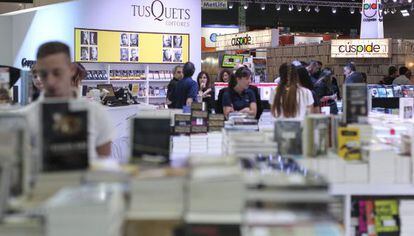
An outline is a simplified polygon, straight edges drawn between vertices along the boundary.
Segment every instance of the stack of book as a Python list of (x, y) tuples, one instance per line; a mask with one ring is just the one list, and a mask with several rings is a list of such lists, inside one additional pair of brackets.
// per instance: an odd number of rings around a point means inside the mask
[(209, 132), (222, 131), (223, 127), (224, 129), (224, 124), (225, 118), (223, 114), (209, 114), (208, 121), (208, 128)]
[(191, 107), (191, 133), (207, 133), (208, 131), (208, 111), (206, 111), (206, 107), (205, 103), (193, 103)]
[[(235, 159), (224, 157), (217, 157), (199, 156), (190, 160), (191, 164), (191, 170), (189, 182), (188, 203), (188, 210), (186, 213), (186, 222), (191, 224), (204, 223), (219, 223), (216, 221), (222, 217), (232, 220), (236, 219), (240, 222), (240, 218), (244, 200), (244, 187), (240, 165)], [(228, 222), (226, 220), (222, 222)]]
[(121, 229), (123, 224), (123, 220), (125, 211), (124, 201), (121, 186), (115, 185), (100, 185), (74, 188), (65, 188), (48, 201), (45, 206), (46, 230), (46, 235), (72, 236), (75, 235), (101, 236), (118, 236), (122, 235)]
[[(392, 199), (364, 199), (362, 200), (357, 200), (353, 201), (352, 206), (352, 210), (351, 214), (353, 225), (353, 235), (362, 236), (368, 235), (369, 236), (398, 236), (400, 231), (399, 220), (399, 213), (398, 200)], [(411, 226), (411, 221), (406, 223)]]
[(243, 235), (331, 235), (336, 236), (343, 235), (340, 225), (331, 217), (329, 207), (335, 200), (329, 195), (327, 183), (321, 178), (311, 173), (306, 171), (293, 160), (284, 158), (277, 159), (270, 157), (257, 156), (255, 160), (244, 162), (244, 167), (248, 170), (245, 177), (247, 187), (246, 194), (246, 204), (243, 217)]
[(224, 150), (227, 155), (233, 155), (239, 157), (253, 157), (259, 154), (264, 155), (271, 155), (276, 156), (277, 151), (277, 147), (276, 143), (263, 132), (239, 131), (232, 131), (227, 130), (225, 133), (225, 139)]
[(196, 135), (194, 134), (190, 136), (190, 153), (193, 154), (203, 154), (207, 153), (208, 149), (208, 135), (206, 134), (198, 134)]
[(189, 114), (175, 114), (174, 119), (174, 133), (177, 134), (190, 134), (191, 132), (191, 115)]
[(155, 170), (149, 170), (132, 179), (130, 183), (131, 199), (129, 211), (129, 215), (135, 219), (177, 219), (182, 217), (184, 208), (184, 183), (185, 179), (181, 173), (172, 172), (167, 169), (159, 169)]
[(400, 200), (399, 204), (400, 222), (401, 227), (400, 232), (400, 236), (409, 236), (414, 235), (414, 224), (413, 226), (414, 218), (414, 200)]
[(187, 157), (190, 152), (190, 137), (188, 136), (173, 136), (172, 139), (172, 151), (171, 153), (172, 157)]
[(223, 151), (223, 133), (221, 132), (209, 132), (208, 135), (208, 154), (217, 155), (222, 155)]

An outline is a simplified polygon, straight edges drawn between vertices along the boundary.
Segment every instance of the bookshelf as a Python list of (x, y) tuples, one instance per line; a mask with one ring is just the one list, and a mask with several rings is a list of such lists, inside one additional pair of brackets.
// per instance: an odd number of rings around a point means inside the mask
[[(142, 102), (143, 99), (146, 104), (158, 104), (165, 101), (167, 92), (167, 86), (173, 76), (172, 73), (173, 69), (176, 64), (130, 64), (126, 63), (122, 64), (112, 63), (83, 63), (86, 69), (90, 73), (89, 77), (100, 75), (102, 79), (87, 79), (82, 81), (82, 84), (87, 86), (94, 87), (98, 84), (112, 84), (116, 87), (125, 87), (130, 84), (139, 86), (139, 90), (138, 94), (132, 94), (135, 96)], [(120, 74), (117, 76), (113, 75), (115, 72)]]

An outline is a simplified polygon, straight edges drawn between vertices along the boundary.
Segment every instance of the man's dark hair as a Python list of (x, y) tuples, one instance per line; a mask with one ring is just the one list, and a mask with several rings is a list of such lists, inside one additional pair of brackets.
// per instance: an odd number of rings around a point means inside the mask
[(320, 61), (317, 61), (318, 64), (321, 68), (323, 65), (324, 64)]
[(351, 71), (355, 72), (356, 71), (356, 67), (354, 63), (350, 62), (346, 64), (345, 67), (349, 68)]
[(173, 72), (175, 74), (179, 68), (183, 68), (183, 66), (182, 65), (178, 65), (174, 67)]
[(195, 67), (193, 63), (192, 62), (188, 62), (184, 64), (183, 69), (184, 78), (191, 77), (193, 76), (195, 71)]
[(69, 61), (71, 57), (70, 54), (70, 48), (66, 44), (59, 42), (49, 42), (41, 45), (39, 48), (36, 56), (37, 60), (42, 59), (48, 56), (57, 54), (62, 53), (66, 55), (69, 59)]
[(311, 60), (308, 64), (308, 66), (315, 67), (319, 65), (317, 61), (313, 60)]
[(394, 66), (390, 66), (388, 69), (388, 74), (389, 76), (393, 75), (397, 72), (397, 68)]
[(404, 75), (408, 72), (408, 68), (404, 66), (402, 67), (400, 67), (399, 70), (399, 75)]

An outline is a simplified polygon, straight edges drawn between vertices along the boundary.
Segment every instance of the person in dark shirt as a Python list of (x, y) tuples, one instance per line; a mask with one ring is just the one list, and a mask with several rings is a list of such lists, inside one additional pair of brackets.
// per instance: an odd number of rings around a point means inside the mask
[(214, 88), (211, 82), (210, 77), (207, 72), (202, 71), (198, 74), (197, 79), (197, 81), (199, 89), (199, 95), (202, 99), (202, 101), (206, 103), (208, 111), (211, 112), (214, 108), (214, 100), (215, 94)]
[(394, 66), (390, 66), (388, 69), (388, 76), (384, 78), (380, 81), (380, 84), (388, 85), (392, 85), (392, 84), (394, 80), (394, 79), (398, 77), (398, 71), (396, 67)]
[(337, 96), (334, 91), (335, 91), (334, 87), (332, 83), (332, 78), (333, 72), (329, 69), (327, 68), (322, 71), (321, 76), (315, 85), (315, 90), (317, 97), (318, 101), (322, 104), (330, 107), (330, 113), (333, 114), (338, 114), (338, 110), (336, 102)]
[(314, 84), (315, 84), (318, 79), (317, 74), (320, 69), (319, 66), (318, 62), (313, 60), (311, 61), (310, 61), (308, 66), (306, 67), (306, 71), (307, 69), (309, 75), (313, 85)]
[(183, 67), (180, 65), (179, 65), (175, 67), (173, 71), (173, 78), (169, 83), (167, 89), (167, 102), (168, 108), (175, 108), (174, 106), (175, 98), (173, 95), (173, 93), (178, 82), (179, 81), (183, 78)]
[(180, 80), (177, 84), (173, 92), (174, 100), (173, 104), (174, 108), (181, 109), (185, 106), (191, 106), (192, 102), (197, 102), (198, 89), (198, 85), (197, 82), (192, 79), (192, 75), (193, 76), (195, 71), (195, 67), (193, 63), (189, 62), (188, 62), (184, 64), (183, 69), (183, 79)]
[(313, 95), (314, 102), (313, 106), (316, 107), (320, 106), (319, 105), (319, 104), (315, 90), (314, 85), (317, 81), (316, 79), (315, 83), (312, 78), (309, 74), (306, 68), (302, 66), (297, 66), (296, 69), (297, 69), (297, 73), (299, 78), (299, 82), (301, 86), (308, 89), (312, 92), (312, 97)]
[(227, 119), (231, 112), (238, 112), (245, 113), (251, 116), (256, 117), (257, 109), (256, 98), (254, 93), (249, 87), (251, 82), (251, 78), (252, 72), (247, 68), (241, 66), (230, 79), (228, 90), (224, 92), (223, 97), (222, 103), (223, 107), (223, 113)]
[(358, 72), (356, 72), (356, 68), (353, 62), (346, 64), (344, 68), (344, 74), (346, 78), (345, 79), (345, 84), (356, 83), (364, 83), (364, 80), (362, 74)]

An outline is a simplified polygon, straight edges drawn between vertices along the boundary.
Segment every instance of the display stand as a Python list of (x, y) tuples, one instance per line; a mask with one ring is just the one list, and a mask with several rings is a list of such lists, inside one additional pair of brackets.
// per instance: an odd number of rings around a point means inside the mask
[[(104, 83), (107, 84), (113, 84), (114, 87), (124, 87), (130, 84), (139, 84), (140, 86), (144, 86), (144, 95), (137, 97), (139, 102), (142, 102), (148, 104), (157, 104), (165, 102), (167, 90), (166, 92), (166, 88), (172, 78), (156, 79), (151, 79), (150, 77), (151, 71), (156, 70), (172, 71), (174, 66), (177, 66), (173, 64), (127, 64), (105, 63), (83, 63), (83, 64), (87, 70), (105, 70), (107, 77), (101, 80), (91, 80), (87, 79), (82, 81), (82, 85), (93, 86)], [(145, 71), (145, 79), (115, 79), (110, 76), (110, 70), (136, 70), (139, 69)], [(165, 90), (165, 95), (151, 95), (150, 90), (153, 85), (163, 87)]]

